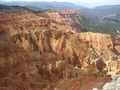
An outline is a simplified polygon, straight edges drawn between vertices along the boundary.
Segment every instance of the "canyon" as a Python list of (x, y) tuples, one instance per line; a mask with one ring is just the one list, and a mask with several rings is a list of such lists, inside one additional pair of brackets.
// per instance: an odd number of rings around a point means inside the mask
[(102, 90), (103, 85), (111, 80), (116, 73), (120, 73), (120, 68), (119, 66), (120, 62), (119, 58), (120, 50), (120, 38), (115, 38), (108, 34), (97, 33), (89, 32), (84, 32), (84, 28), (81, 24), (80, 21), (82, 14), (74, 10), (49, 10), (47, 11), (34, 13), (30, 11), (14, 12), (6, 12), (0, 11), (0, 82), (0, 90), (92, 90), (93, 88), (97, 88), (100, 90)]

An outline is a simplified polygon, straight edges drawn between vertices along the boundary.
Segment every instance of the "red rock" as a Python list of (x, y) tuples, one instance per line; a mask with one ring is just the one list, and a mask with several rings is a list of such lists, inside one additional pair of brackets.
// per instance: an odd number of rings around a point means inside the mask
[[(36, 89), (41, 90), (39, 89), (53, 90), (53, 88), (57, 88), (59, 90), (75, 90), (82, 89), (89, 90), (95, 87), (101, 89), (104, 84), (110, 80), (110, 78), (106, 76), (108, 70), (104, 70), (105, 68), (108, 69), (114, 64), (108, 63), (107, 59), (111, 59), (119, 54), (119, 46), (110, 35), (106, 34), (87, 32), (82, 33), (83, 29), (78, 19), (81, 19), (81, 15), (77, 11), (71, 10), (51, 10), (43, 13), (38, 13), (37, 15), (27, 11), (14, 13), (0, 12), (0, 27), (2, 27), (0, 30), (0, 68), (0, 82), (0, 89), (23, 89), (27, 88), (28, 89)], [(119, 63), (118, 60), (115, 64), (115, 69), (119, 70)]]

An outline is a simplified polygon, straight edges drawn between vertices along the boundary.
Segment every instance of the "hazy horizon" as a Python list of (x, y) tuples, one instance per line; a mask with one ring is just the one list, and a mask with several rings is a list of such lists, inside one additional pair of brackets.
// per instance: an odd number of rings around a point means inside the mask
[[(107, 5), (113, 5), (120, 4), (120, 0), (97, 0), (99, 1), (95, 0), (78, 0), (80, 1), (76, 0), (66, 0), (68, 1), (62, 0), (58, 0), (60, 1), (56, 0), (45, 0), (44, 1), (51, 2), (55, 1), (60, 2), (69, 2), (79, 5), (87, 7), (93, 7)], [(32, 1), (33, 2), (38, 1), (42, 1), (44, 0), (1, 0), (2, 1), (10, 2), (11, 1), (27, 1), (31, 2)]]

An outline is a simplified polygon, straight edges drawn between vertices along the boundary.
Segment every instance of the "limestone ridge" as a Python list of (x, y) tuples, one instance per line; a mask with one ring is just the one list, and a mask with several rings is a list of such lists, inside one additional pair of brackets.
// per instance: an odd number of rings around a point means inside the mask
[[(93, 88), (97, 84), (98, 87), (102, 87), (105, 83), (111, 79), (105, 75), (112, 75), (119, 71), (119, 67), (118, 69), (117, 65), (114, 71), (111, 71), (111, 67), (109, 61), (115, 57), (116, 62), (115, 63), (116, 65), (119, 63), (118, 59), (119, 53), (119, 46), (118, 41), (114, 41), (114, 40), (110, 35), (106, 34), (87, 32), (83, 32), (84, 30), (79, 21), (81, 18), (81, 14), (76, 11), (72, 10), (52, 10), (41, 13), (37, 13), (35, 14), (29, 11), (18, 12), (14, 13), (6, 12), (0, 12), (0, 69), (0, 84), (0, 89), (7, 89), (11, 90), (22, 89), (38, 89), (53, 90), (56, 88), (59, 90), (71, 90), (72, 88), (77, 89), (81, 89), (88, 90), (87, 86), (89, 86), (89, 90)], [(88, 84), (87, 80), (91, 81)], [(102, 79), (101, 81), (101, 77), (103, 77)], [(98, 82), (102, 81), (102, 83)], [(65, 84), (62, 83), (67, 83)]]

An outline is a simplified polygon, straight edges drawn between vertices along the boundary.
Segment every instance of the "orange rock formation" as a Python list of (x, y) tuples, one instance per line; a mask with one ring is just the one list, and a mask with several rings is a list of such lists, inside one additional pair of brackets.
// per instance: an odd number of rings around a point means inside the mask
[[(97, 33), (87, 32), (83, 33), (82, 25), (81, 27), (79, 20), (81, 18), (81, 14), (73, 10), (67, 10), (69, 11), (64, 10), (60, 11), (61, 10), (52, 10), (41, 13), (34, 14), (31, 12), (26, 11), (22, 12), (11, 13), (5, 12), (0, 12), (0, 52), (0, 89), (14, 90), (18, 89), (22, 89), (43, 90), (43, 89), (48, 90), (54, 90), (55, 88), (59, 90), (76, 90), (80, 89), (89, 90), (97, 86), (97, 88), (101, 88), (105, 83), (111, 79), (105, 75), (109, 74), (111, 65), (107, 61), (119, 55), (119, 48), (117, 48), (119, 45), (116, 46), (114, 40), (110, 35)], [(109, 72), (106, 71), (109, 70)]]

